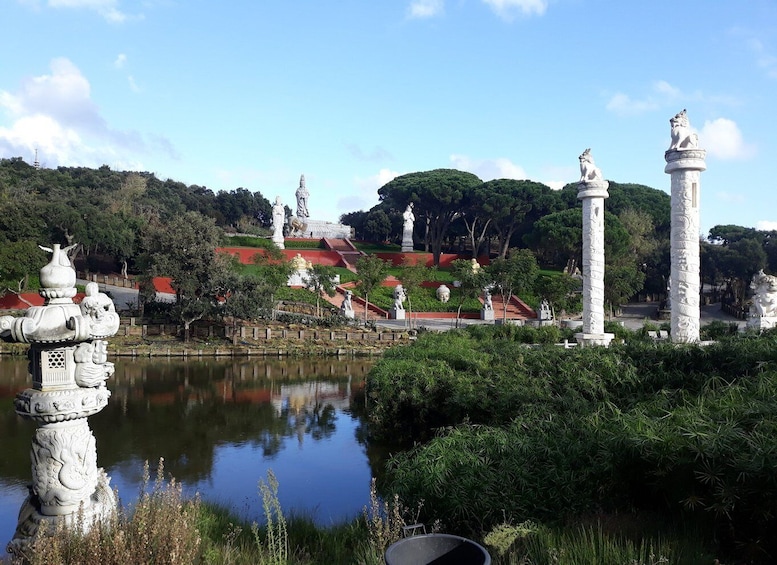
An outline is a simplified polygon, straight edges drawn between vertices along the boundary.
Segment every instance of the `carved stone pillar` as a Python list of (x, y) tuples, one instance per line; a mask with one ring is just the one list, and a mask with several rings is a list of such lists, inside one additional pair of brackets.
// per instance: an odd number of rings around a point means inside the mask
[(700, 197), (701, 192), (700, 173), (706, 169), (705, 159), (706, 151), (698, 148), (681, 149), (675, 148), (665, 152), (666, 163), (665, 172), (671, 175), (671, 288), (670, 292), (671, 314), (671, 338), (674, 343), (689, 343), (698, 342), (700, 337)]
[(615, 334), (604, 333), (604, 285), (605, 263), (604, 240), (604, 201), (608, 196), (608, 182), (600, 179), (583, 181), (579, 183), (578, 199), (582, 200), (583, 216), (582, 272), (583, 276), (583, 332), (575, 335), (580, 346), (597, 345), (608, 346)]
[(52, 524), (60, 520), (73, 527), (89, 528), (95, 521), (111, 515), (116, 510), (116, 498), (109, 485), (110, 480), (103, 469), (98, 468), (95, 440), (86, 418), (104, 409), (111, 394), (104, 383), (114, 372), (113, 364), (107, 361), (107, 343), (101, 339), (115, 334), (119, 326), (119, 318), (110, 299), (92, 282), (87, 284), (86, 295), (79, 305), (73, 302), (76, 276), (65, 250), (54, 244), (50, 263), (40, 270), (41, 294), (45, 299), (44, 305), (29, 308), (22, 318), (0, 317), (0, 338), (29, 344), (29, 364), (32, 387), (18, 394), (14, 402), (17, 414), (38, 423), (31, 449), (32, 482), (29, 495), (22, 506), (14, 539), (8, 545), (8, 551), (17, 554), (45, 521)]

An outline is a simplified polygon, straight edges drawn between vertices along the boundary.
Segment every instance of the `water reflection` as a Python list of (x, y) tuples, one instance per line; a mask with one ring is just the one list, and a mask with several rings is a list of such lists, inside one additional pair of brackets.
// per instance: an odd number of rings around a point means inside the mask
[[(353, 397), (360, 393), (372, 360), (240, 361), (116, 360), (116, 375), (108, 383), (113, 395), (106, 409), (89, 419), (97, 441), (99, 464), (107, 469), (124, 502), (132, 501), (138, 491), (144, 460), (154, 463), (164, 456), (166, 469), (183, 483), (188, 492), (199, 491), (205, 499), (221, 502), (252, 519), (260, 518), (261, 508), (256, 492), (256, 483), (271, 467), (279, 478), (281, 504), (287, 509), (308, 514), (321, 524), (336, 523), (356, 515), (367, 500), (371, 474), (362, 421), (352, 408)], [(29, 385), (25, 360), (1, 359), (0, 364), (0, 435), (4, 452), (0, 462), (0, 543), (9, 540), (13, 532), (17, 512), (30, 478), (29, 448), (35, 424), (21, 420), (13, 411), (13, 395)]]

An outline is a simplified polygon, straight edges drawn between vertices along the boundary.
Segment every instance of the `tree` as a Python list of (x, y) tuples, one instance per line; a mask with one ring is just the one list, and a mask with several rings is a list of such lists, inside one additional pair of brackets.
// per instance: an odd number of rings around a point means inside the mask
[(644, 285), (645, 274), (636, 267), (638, 265), (632, 264), (608, 265), (605, 270), (604, 293), (604, 298), (606, 303), (610, 309), (610, 315), (632, 296), (641, 291)]
[(417, 262), (412, 262), (408, 256), (404, 261), (397, 277), (401, 283), (407, 298), (408, 306), (408, 323), (412, 329), (412, 298), (421, 286), (422, 282), (427, 279), (430, 271), (424, 264)]
[(356, 262), (356, 269), (359, 279), (358, 288), (364, 294), (366, 305), (365, 303), (364, 321), (366, 324), (369, 304), (369, 293), (382, 282), (386, 276), (388, 263), (376, 256), (372, 255), (366, 255), (359, 258)]
[(460, 218), (465, 227), (471, 248), (472, 258), (477, 258), (480, 249), (488, 235), (488, 230), (493, 218), (492, 210), (486, 205), (484, 196), (486, 183), (466, 189), (462, 201)]
[(335, 284), (334, 282), (336, 274), (334, 267), (320, 264), (315, 264), (308, 271), (306, 279), (306, 286), (316, 295), (316, 315), (321, 317), (320, 302), (320, 298), (323, 292), (331, 297), (335, 295)]
[(8, 291), (18, 294), (22, 292), (28, 287), (29, 276), (38, 272), (47, 262), (46, 255), (33, 241), (20, 241), (0, 244), (0, 297)]
[(582, 254), (582, 208), (574, 208), (554, 213), (543, 217), (535, 223), (532, 232), (524, 237), (525, 243), (534, 250), (543, 263), (561, 268), (573, 257), (579, 265)]
[(391, 221), (387, 214), (382, 209), (374, 208), (367, 214), (364, 226), (364, 237), (369, 241), (383, 242), (387, 240), (392, 229)]
[(507, 307), (513, 295), (533, 289), (539, 272), (539, 267), (535, 256), (529, 249), (511, 249), (508, 258), (498, 258), (492, 262), (490, 266), (486, 268), (488, 275), (500, 293), (503, 305), (503, 321), (507, 319)]
[(223, 232), (215, 224), (214, 220), (206, 217), (197, 212), (186, 212), (164, 224), (158, 223), (151, 224), (146, 234), (146, 253), (145, 260), (151, 276), (168, 276), (172, 278), (171, 284), (176, 294), (176, 303), (172, 311), (184, 326), (184, 340), (189, 341), (191, 323), (215, 311), (217, 294), (229, 268), (229, 261), (225, 258), (217, 260), (216, 248)]
[(556, 310), (569, 311), (573, 309), (573, 301), (569, 299), (574, 296), (574, 291), (580, 287), (580, 281), (566, 273), (559, 273), (557, 274), (539, 274), (536, 283), (535, 289), (541, 298), (546, 299), (550, 305), (553, 317), (556, 318)]
[(257, 286), (256, 291), (263, 297), (264, 307), (270, 309), (271, 316), (274, 320), (274, 311), (275, 295), (279, 289), (286, 285), (293, 270), (291, 263), (286, 261), (283, 252), (274, 244), (272, 244), (265, 249), (264, 253), (257, 253), (252, 257), (252, 261), (257, 267), (255, 275)]
[(556, 200), (550, 187), (543, 184), (527, 180), (499, 179), (483, 183), (478, 192), (483, 200), (486, 209), (493, 220), (491, 224), (498, 238), (498, 254), (500, 258), (505, 258), (513, 235), (523, 223), (533, 210), (534, 222), (547, 213), (556, 209)]
[(432, 171), (411, 173), (397, 177), (379, 189), (379, 198), (394, 211), (403, 211), (409, 203), (413, 202), (416, 216), (419, 220), (423, 218), (426, 224), (425, 242), (430, 246), (433, 257), (434, 265), (438, 265), (446, 232), (452, 220), (460, 214), (462, 202), (466, 190), (483, 182), (478, 177), (470, 173), (451, 169), (437, 169)]
[(459, 284), (458, 288), (459, 292), (459, 300), (457, 309), (456, 328), (459, 324), (461, 311), (464, 301), (469, 298), (477, 298), (480, 292), (488, 283), (488, 275), (484, 269), (473, 269), (473, 262), (462, 259), (458, 259), (451, 263), (451, 274)]
[(366, 240), (365, 229), (366, 220), (368, 213), (362, 210), (344, 214), (339, 217), (339, 223), (350, 226), (354, 231), (354, 238), (358, 240)]

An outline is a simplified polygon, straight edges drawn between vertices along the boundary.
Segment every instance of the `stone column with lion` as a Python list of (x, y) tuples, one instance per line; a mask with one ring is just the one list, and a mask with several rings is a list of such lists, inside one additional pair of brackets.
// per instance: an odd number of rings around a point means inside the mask
[(671, 338), (674, 343), (697, 343), (700, 338), (700, 206), (701, 189), (700, 175), (706, 168), (705, 160), (706, 151), (698, 147), (698, 136), (692, 131), (685, 109), (670, 119), (671, 133), (671, 146), (665, 153), (666, 166), (664, 171), (671, 176), (671, 268), (670, 277), (672, 284), (670, 292), (671, 314)]

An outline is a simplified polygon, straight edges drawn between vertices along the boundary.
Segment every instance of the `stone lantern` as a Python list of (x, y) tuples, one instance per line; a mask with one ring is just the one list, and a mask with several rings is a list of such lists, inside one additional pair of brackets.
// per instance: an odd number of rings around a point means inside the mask
[(33, 306), (21, 317), (0, 316), (0, 337), (7, 341), (29, 343), (29, 370), (33, 386), (16, 395), (15, 406), (16, 413), (39, 424), (31, 444), (32, 481), (29, 495), (22, 505), (14, 538), (8, 545), (8, 552), (16, 553), (44, 522), (53, 524), (60, 520), (71, 526), (79, 524), (88, 529), (95, 521), (109, 516), (115, 511), (117, 502), (105, 471), (97, 466), (96, 443), (86, 418), (107, 406), (110, 394), (104, 383), (114, 372), (113, 364), (107, 361), (107, 342), (102, 339), (116, 334), (120, 321), (111, 299), (99, 291), (96, 283), (87, 284), (85, 297), (80, 304), (74, 303), (76, 275), (65, 250), (56, 244), (51, 248), (40, 247), (51, 253), (51, 261), (40, 270), (41, 294), (45, 300), (43, 306)]

